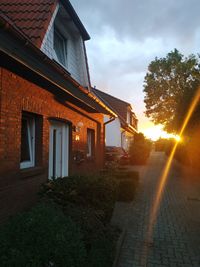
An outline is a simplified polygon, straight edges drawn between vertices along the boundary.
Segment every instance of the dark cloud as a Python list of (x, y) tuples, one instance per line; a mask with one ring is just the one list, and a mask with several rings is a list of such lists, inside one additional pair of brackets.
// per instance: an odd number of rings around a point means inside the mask
[(125, 38), (129, 37), (134, 39), (143, 40), (149, 37), (154, 38), (162, 37), (165, 38), (172, 37), (185, 41), (194, 37), (197, 30), (200, 26), (200, 15), (199, 17), (200, 4), (200, 0), (141, 0), (95, 0), (70, 0), (80, 15), (83, 21), (87, 26), (88, 30), (92, 31), (92, 33), (99, 34), (104, 31), (104, 27), (109, 27), (114, 30), (115, 33), (118, 38)]
[(105, 91), (133, 104), (136, 114), (139, 115), (140, 121), (144, 120), (143, 85), (144, 78), (148, 65), (156, 56), (163, 57), (169, 52), (176, 48), (185, 55), (199, 52), (200, 34), (200, 17), (199, 13), (200, 7), (200, 0), (194, 0), (108, 0), (70, 0), (83, 23), (91, 36), (91, 40), (87, 44), (87, 48), (92, 84)]

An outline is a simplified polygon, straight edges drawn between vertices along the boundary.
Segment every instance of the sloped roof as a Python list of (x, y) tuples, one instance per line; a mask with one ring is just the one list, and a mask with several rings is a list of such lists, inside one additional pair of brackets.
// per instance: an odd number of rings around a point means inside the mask
[(123, 122), (126, 123), (127, 117), (127, 110), (130, 106), (131, 109), (131, 104), (113, 96), (99, 90), (95, 88), (92, 88), (93, 93), (96, 95), (107, 105), (115, 112), (117, 113), (120, 118), (124, 120)]
[(75, 81), (63, 67), (50, 59), (32, 42), (30, 42), (30, 38), (21, 30), (13, 22), (5, 13), (1, 12), (1, 5), (3, 2), (5, 7), (7, 3), (5, 0), (0, 0), (0, 29), (1, 27), (0, 36), (0, 65), (27, 79), (27, 78), (40, 86), (41, 82), (43, 87), (49, 89), (48, 83), (50, 84), (56, 94), (61, 92), (76, 105), (80, 105), (76, 103), (81, 103), (87, 112), (109, 114), (115, 117), (116, 114), (93, 94), (91, 93), (85, 88)]
[[(40, 47), (46, 32), (54, 11), (59, 0), (0, 0), (0, 12), (7, 16), (14, 26), (18, 28), (22, 33), (26, 35), (31, 42), (38, 47)], [(80, 31), (85, 41), (86, 40), (90, 39), (88, 34), (75, 11), (72, 6), (68, 0), (60, 0), (65, 8), (72, 18), (74, 22)]]
[(15, 26), (33, 42), (36, 46), (40, 47), (45, 34), (52, 15), (56, 7), (57, 1), (53, 0), (11, 0), (13, 1), (5, 0), (0, 0), (0, 11), (10, 19)]
[(134, 116), (137, 121), (135, 114), (131, 109), (132, 109), (131, 104), (127, 102), (108, 94), (99, 90), (95, 88), (92, 88), (92, 92), (102, 101), (115, 113), (116, 113), (120, 121), (122, 129), (123, 128), (130, 133), (134, 133), (137, 132), (137, 126), (134, 125), (134, 126), (127, 123), (127, 111), (130, 110), (132, 115), (133, 116)]

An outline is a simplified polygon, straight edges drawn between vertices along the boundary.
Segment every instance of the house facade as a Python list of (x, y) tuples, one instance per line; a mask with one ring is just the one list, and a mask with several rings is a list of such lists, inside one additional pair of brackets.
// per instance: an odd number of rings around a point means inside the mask
[(110, 116), (106, 115), (104, 115), (105, 130), (105, 134), (106, 146), (114, 146), (123, 148), (126, 151), (128, 151), (131, 142), (133, 141), (135, 133), (137, 133), (137, 119), (135, 113), (133, 112), (131, 104), (115, 97), (110, 95), (95, 88), (91, 89), (93, 90), (94, 94), (117, 114), (117, 118), (110, 118)]
[(3, 0), (0, 3), (0, 143), (0, 221), (9, 215), (28, 206), (35, 201), (37, 192), (41, 184), (52, 178), (65, 177), (70, 175), (96, 172), (102, 168), (103, 164), (104, 138), (104, 114), (111, 116), (117, 116), (113, 111), (91, 93), (90, 82), (85, 45), (85, 41), (91, 39), (69, 1), (39, 0), (25, 1), (17, 0), (13, 1)]

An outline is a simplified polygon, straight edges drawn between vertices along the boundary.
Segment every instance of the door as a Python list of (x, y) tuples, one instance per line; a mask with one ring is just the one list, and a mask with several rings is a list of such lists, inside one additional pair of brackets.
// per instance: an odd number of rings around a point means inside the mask
[(49, 179), (55, 178), (64, 177), (68, 176), (68, 171), (69, 161), (68, 163), (69, 157), (69, 129), (67, 124), (59, 122), (53, 122), (50, 127), (50, 136), (49, 157)]

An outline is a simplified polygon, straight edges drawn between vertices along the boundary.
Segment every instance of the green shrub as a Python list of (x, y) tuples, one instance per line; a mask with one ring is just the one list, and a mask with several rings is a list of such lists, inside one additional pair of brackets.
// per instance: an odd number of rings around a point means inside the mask
[(116, 199), (118, 182), (113, 177), (103, 176), (75, 176), (73, 177), (61, 178), (49, 182), (42, 186), (41, 195), (45, 200), (49, 201), (49, 199), (60, 205), (64, 213), (68, 216), (80, 227), (83, 238), (84, 245), (87, 253), (86, 262), (84, 266), (85, 267), (111, 266), (114, 258), (114, 254), (117, 232), (109, 224)]
[(50, 266), (63, 267), (69, 266), (74, 267), (84, 266), (85, 263), (86, 253), (79, 228), (74, 224), (72, 220), (66, 217), (58, 208), (51, 205), (44, 204), (40, 204), (28, 212), (20, 214), (14, 217), (6, 224), (0, 228), (0, 258), (1, 266), (19, 267), (46, 267)]
[[(114, 228), (109, 225), (110, 224), (105, 225), (101, 220), (101, 216), (98, 212), (91, 208), (78, 206), (75, 204), (69, 204), (64, 208), (64, 213), (68, 216), (70, 216), (75, 223), (80, 226), (83, 237), (84, 244), (87, 251), (87, 256), (86, 267), (95, 266), (95, 267), (100, 266), (110, 266), (114, 258), (116, 240), (118, 236), (118, 231)], [(103, 263), (102, 265), (99, 263)]]
[(98, 212), (91, 208), (85, 207), (80, 207), (74, 204), (70, 204), (65, 207), (64, 212), (67, 216), (70, 216), (75, 223), (80, 226), (83, 237), (84, 243), (88, 252), (91, 249), (93, 241), (97, 239), (102, 236), (105, 236), (107, 233), (107, 226), (104, 225), (101, 219), (101, 214), (98, 213)]
[(118, 201), (128, 202), (133, 200), (134, 199), (136, 190), (138, 186), (138, 179), (124, 179), (119, 182), (118, 195)]
[[(188, 144), (186, 143), (179, 143), (176, 149), (174, 157), (178, 162), (183, 164), (186, 165), (190, 165), (191, 163), (191, 156), (195, 154), (194, 153), (190, 153), (188, 149)], [(166, 147), (165, 153), (168, 157), (170, 155), (176, 143), (176, 141), (174, 140), (170, 140), (169, 139), (168, 144)], [(197, 145), (196, 147), (198, 147)]]
[(111, 229), (108, 230), (107, 235), (101, 236), (100, 235), (98, 239), (94, 239), (92, 245), (91, 249), (89, 252), (88, 259), (86, 265), (88, 267), (100, 267), (105, 266), (103, 267), (108, 267), (112, 266), (115, 254), (115, 247), (117, 239), (115, 238), (119, 235), (116, 235), (116, 231), (115, 233), (111, 231)]
[(42, 196), (48, 197), (48, 198), (52, 199), (63, 207), (65, 207), (69, 202), (74, 203), (80, 206), (91, 207), (95, 209), (98, 212), (102, 214), (102, 218), (106, 223), (110, 219), (116, 198), (117, 184), (116, 180), (111, 177), (103, 176), (75, 176), (73, 177), (61, 178), (51, 181), (44, 185), (41, 192)]
[(122, 180), (123, 179), (134, 179), (138, 180), (139, 178), (139, 172), (135, 171), (119, 171), (115, 173), (114, 176), (115, 177), (118, 179)]
[(145, 138), (143, 134), (139, 133), (140, 134), (136, 134), (135, 137), (134, 141), (132, 142), (129, 149), (130, 161), (131, 164), (139, 164), (137, 165), (145, 164), (150, 154), (151, 148), (151, 142)]
[(159, 138), (156, 142), (155, 140), (155, 151), (160, 152), (165, 152), (169, 145), (170, 142), (172, 142), (168, 139)]

